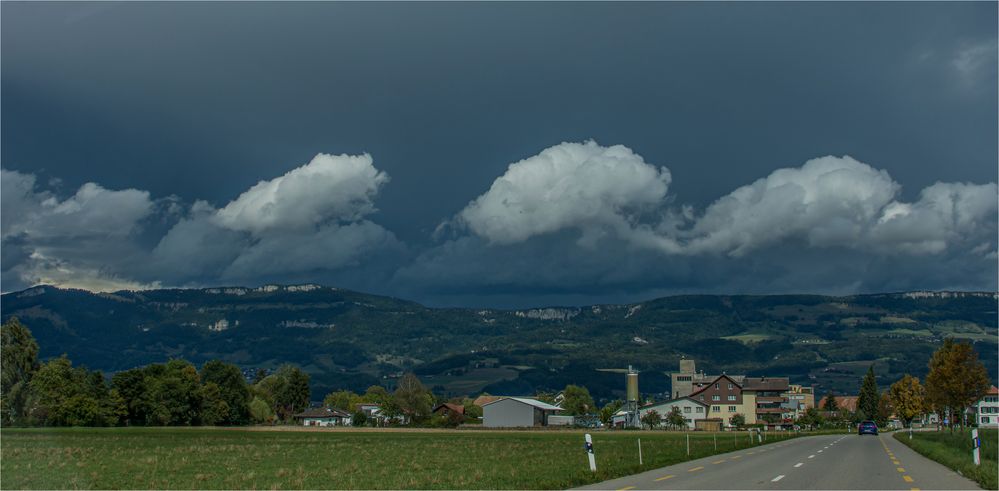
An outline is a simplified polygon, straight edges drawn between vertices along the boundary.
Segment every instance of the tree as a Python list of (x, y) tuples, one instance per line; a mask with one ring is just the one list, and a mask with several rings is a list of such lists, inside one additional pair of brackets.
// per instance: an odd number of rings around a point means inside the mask
[(200, 380), (205, 384), (213, 383), (217, 385), (220, 399), (226, 403), (227, 408), (226, 415), (223, 419), (217, 420), (215, 424), (243, 424), (249, 421), (249, 403), (252, 397), (247, 382), (240, 369), (235, 365), (226, 363), (219, 360), (210, 360), (203, 365), (200, 374)]
[(588, 414), (595, 409), (594, 401), (587, 388), (585, 387), (573, 385), (567, 385), (563, 391), (562, 409), (568, 414), (575, 415), (579, 415)]
[(258, 424), (269, 423), (273, 423), (274, 416), (270, 405), (264, 400), (258, 397), (254, 397), (249, 404), (249, 411), (251, 419)]
[(364, 395), (362, 396), (363, 402), (379, 404), (383, 404), (391, 397), (387, 390), (383, 387), (378, 385), (374, 385), (368, 387)]
[(392, 398), (392, 402), (396, 405), (401, 413), (409, 417), (410, 421), (414, 423), (421, 423), (425, 421), (429, 418), (433, 402), (431, 394), (413, 373), (406, 373), (400, 378)]
[(323, 403), (325, 407), (334, 408), (349, 412), (353, 412), (356, 408), (356, 405), (362, 402), (362, 397), (348, 390), (340, 390), (338, 391), (332, 392), (325, 397)]
[(599, 414), (601, 422), (605, 425), (610, 425), (613, 419), (613, 415), (623, 406), (623, 401), (619, 400), (614, 400), (604, 405), (601, 409)]
[(666, 418), (667, 425), (674, 429), (687, 428), (687, 424), (686, 420), (681, 412), (679, 407), (673, 406), (670, 412)]
[(891, 402), (897, 416), (901, 418), (906, 426), (910, 426), (913, 419), (925, 411), (925, 391), (918, 378), (907, 374), (891, 385), (888, 391)]
[(863, 380), (860, 388), (857, 407), (861, 411), (868, 417), (875, 417), (878, 413), (878, 408), (880, 396), (878, 389), (876, 380), (872, 364), (868, 370)]
[(823, 405), (823, 409), (826, 411), (835, 412), (839, 410), (838, 405), (836, 399), (835, 400), (836, 395), (833, 390), (829, 390), (825, 398)]
[(223, 396), (221, 388), (214, 382), (208, 382), (200, 388), (200, 395), (201, 407), (199, 413), (198, 422), (203, 425), (214, 425), (221, 424), (232, 421), (230, 406)]
[(647, 426), (652, 429), (656, 429), (661, 425), (662, 421), (662, 416), (658, 412), (654, 410), (649, 410), (641, 419), (643, 425)]
[(0, 327), (0, 394), (0, 424), (6, 426), (23, 422), (28, 395), (28, 385), (34, 372), (40, 367), (37, 359), (39, 347), (28, 328), (20, 323), (16, 317), (12, 317)]
[(107, 389), (102, 375), (98, 372), (88, 372), (85, 368), (72, 366), (71, 362), (65, 355), (41, 365), (29, 383), (30, 392), (29, 415), (34, 422), (42, 425), (65, 426), (103, 426), (117, 424), (120, 400), (111, 396)]
[(308, 407), (310, 400), (309, 376), (296, 367), (289, 365), (284, 365), (272, 376), (264, 380), (264, 383), (273, 376), (282, 379), (274, 395), (274, 402), (277, 416), (284, 421), (290, 420), (292, 415)]
[(353, 412), (351, 419), (352, 426), (358, 427), (363, 426), (367, 422), (367, 417), (366, 412), (359, 410)]
[(824, 419), (818, 409), (814, 408), (808, 408), (798, 419), (796, 423), (800, 425), (815, 427), (821, 426), (824, 421)]
[(982, 398), (990, 387), (988, 374), (970, 343), (958, 343), (949, 338), (944, 341), (944, 345), (934, 353), (929, 363), (929, 372), (926, 378), (926, 399), (931, 405), (939, 410), (947, 410), (951, 414), (950, 425), (958, 423), (954, 415), (963, 415), (966, 408)]
[(879, 427), (884, 427), (895, 410), (892, 406), (891, 399), (888, 390), (882, 392), (879, 398), (879, 402), (875, 420)]
[(737, 413), (733, 415), (730, 419), (730, 424), (738, 428), (742, 428), (745, 424), (745, 416)]

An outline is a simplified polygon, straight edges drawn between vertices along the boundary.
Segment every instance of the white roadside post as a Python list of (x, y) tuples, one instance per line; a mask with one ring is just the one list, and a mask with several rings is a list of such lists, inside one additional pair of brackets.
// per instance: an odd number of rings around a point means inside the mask
[(686, 433), (686, 451), (688, 457), (690, 454), (690, 444), (689, 433)]
[(592, 472), (596, 472), (596, 465), (591, 435), (587, 433), (585, 436), (585, 443), (584, 447), (587, 453), (590, 469)]
[(639, 464), (641, 465), (643, 464), (642, 453), (641, 441), (639, 437), (638, 442), (638, 448), (639, 460)]
[(978, 429), (972, 429), (973, 451), (973, 459), (976, 466), (980, 466), (980, 440), (979, 436)]

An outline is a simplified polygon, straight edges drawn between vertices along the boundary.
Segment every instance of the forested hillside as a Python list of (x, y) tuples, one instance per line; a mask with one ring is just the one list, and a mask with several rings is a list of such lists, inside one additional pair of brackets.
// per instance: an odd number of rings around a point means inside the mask
[(805, 295), (745, 296), (673, 296), (635, 304), (540, 308), (520, 311), (429, 308), (407, 301), (312, 285), (241, 288), (179, 289), (98, 293), (41, 286), (2, 296), (3, 320), (16, 315), (37, 337), (42, 359), (67, 353), (77, 364), (112, 372), (178, 357), (200, 364), (215, 357), (251, 370), (295, 363), (311, 375), (314, 395), (344, 387), (359, 391), (375, 384), (390, 386), (404, 371), (413, 371), (437, 393), (455, 395), (480, 393), (528, 394), (561, 388), (570, 383), (584, 384), (599, 398), (617, 397), (624, 390), (621, 370), (631, 364), (642, 371), (641, 391), (653, 394), (668, 391), (667, 371), (674, 370), (681, 356), (692, 357), (704, 371), (789, 376), (793, 382), (815, 385), (820, 393), (831, 388), (840, 393), (855, 393), (858, 377), (873, 362), (880, 381), (889, 382), (908, 372), (923, 377), (929, 356), (946, 336), (972, 340), (994, 383), (997, 377), (997, 296), (992, 293), (905, 293), (836, 297)]

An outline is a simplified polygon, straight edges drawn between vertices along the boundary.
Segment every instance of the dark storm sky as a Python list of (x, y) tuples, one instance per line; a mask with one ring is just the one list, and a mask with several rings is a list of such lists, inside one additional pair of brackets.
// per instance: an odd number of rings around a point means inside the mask
[[(849, 292), (923, 288), (996, 289), (997, 71), (996, 3), (369, 3), (2, 3), (2, 14), (3, 291), (43, 282), (98, 289), (309, 281), (399, 295), (434, 304), (517, 305), (635, 300), (675, 292)], [(289, 180), (274, 183), (278, 221), (260, 218), (274, 209), (260, 206), (233, 219), (241, 194), (298, 168), (319, 169), (316, 154), (371, 155), (349, 179), (333, 169), (295, 181), (321, 187), (312, 198)], [(711, 205), (780, 169), (798, 169), (797, 194), (761, 194), (727, 210)], [(663, 189), (645, 189), (630, 170), (669, 168)], [(513, 187), (493, 186), (512, 163), (534, 157)], [(846, 192), (873, 181), (869, 171), (890, 176), (883, 186), (857, 198)], [(544, 149), (578, 143), (582, 154), (545, 158)], [(614, 144), (626, 147), (638, 163), (607, 157)], [(807, 170), (806, 161), (828, 156), (838, 159), (821, 170)], [(848, 176), (831, 187), (819, 183), (830, 168)], [(509, 203), (541, 195), (543, 199), (526, 208)], [(360, 190), (348, 201), (328, 197)], [(307, 216), (293, 231), (282, 224)]]

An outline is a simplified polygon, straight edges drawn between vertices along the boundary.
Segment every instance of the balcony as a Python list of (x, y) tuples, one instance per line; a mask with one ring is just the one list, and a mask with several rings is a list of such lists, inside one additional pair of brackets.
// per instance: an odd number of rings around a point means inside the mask
[(778, 397), (772, 396), (759, 396), (755, 399), (757, 403), (765, 404), (770, 403), (780, 403), (787, 402), (785, 398), (777, 396)]
[(777, 407), (756, 407), (756, 414), (778, 414), (783, 413), (788, 411), (783, 408)]

